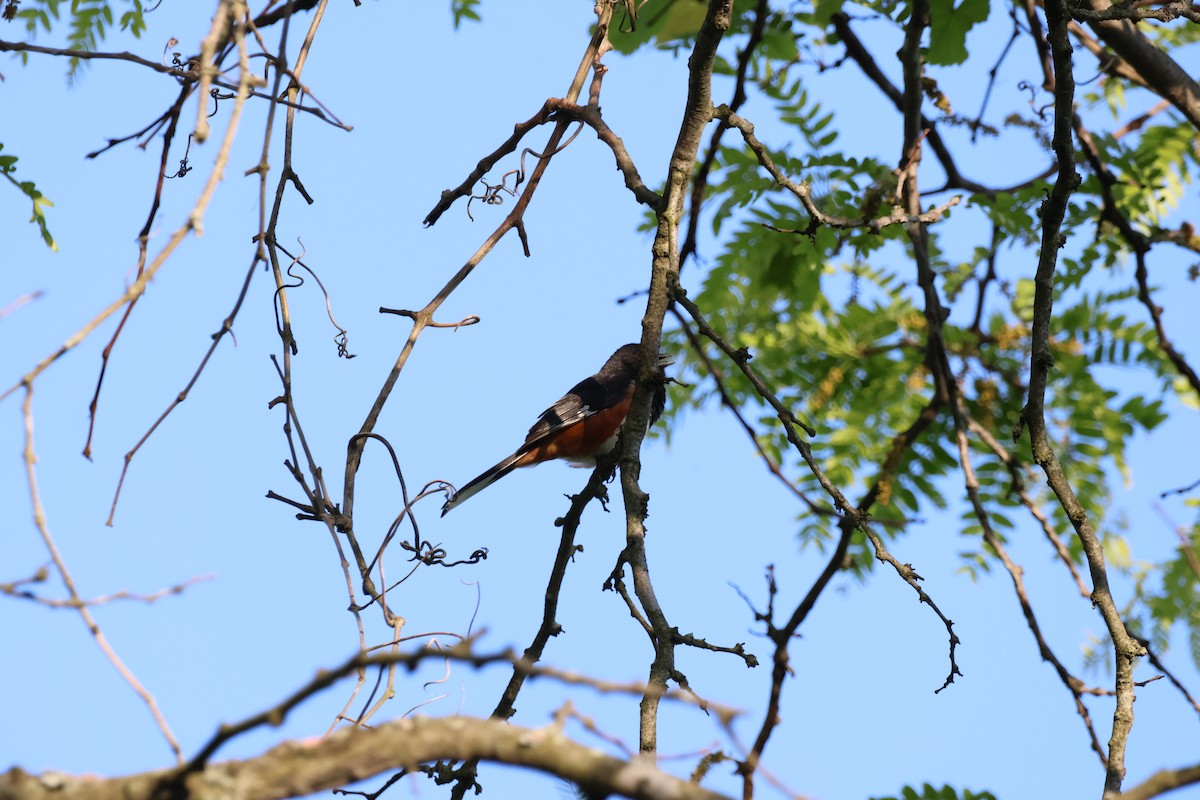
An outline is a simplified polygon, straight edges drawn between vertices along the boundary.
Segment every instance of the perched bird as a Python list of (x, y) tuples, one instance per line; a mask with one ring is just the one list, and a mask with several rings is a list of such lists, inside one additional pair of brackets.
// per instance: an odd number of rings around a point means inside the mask
[[(620, 347), (596, 374), (580, 382), (543, 413), (529, 431), (523, 445), (512, 454), (465, 485), (449, 497), (441, 510), (444, 514), (515, 469), (562, 457), (579, 466), (594, 466), (596, 456), (607, 454), (613, 449), (630, 407), (640, 367), (640, 345), (635, 343)], [(665, 407), (665, 377), (656, 385), (652, 402), (650, 424), (656, 422)], [(660, 354), (658, 364), (660, 369), (670, 363)]]

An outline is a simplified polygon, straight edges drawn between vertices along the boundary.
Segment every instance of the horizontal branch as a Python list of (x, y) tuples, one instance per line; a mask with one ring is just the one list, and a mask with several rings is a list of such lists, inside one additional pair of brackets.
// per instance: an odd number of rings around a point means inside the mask
[(148, 60), (127, 51), (121, 52), (100, 52), (46, 47), (28, 43), (0, 41), (0, 52), (27, 52), (62, 57), (77, 58), (83, 60), (114, 60), (125, 61), (146, 67), (160, 73), (169, 74), (180, 78), (193, 77), (189, 71), (182, 70), (178, 67)]
[[(497, 720), (460, 717), (433, 719), (419, 717), (386, 723), (372, 729), (348, 728), (316, 741), (286, 742), (256, 757), (219, 763), (187, 776), (181, 794), (193, 800), (223, 800), (232, 796), (247, 800), (271, 800), (323, 792), (390, 771), (409, 768), (425, 761), (474, 759), (528, 768), (566, 779), (585, 789), (589, 796), (619, 795), (642, 800), (722, 800), (723, 796), (657, 770), (651, 758), (619, 759), (571, 741), (555, 726), (534, 730)], [(150, 800), (169, 787), (174, 771), (162, 770), (121, 777), (72, 776), (56, 772), (38, 776), (14, 768), (0, 775), (0, 800), (108, 800), (116, 796), (130, 800)]]
[[(193, 62), (185, 62), (187, 69), (173, 64), (169, 65), (149, 60), (127, 51), (121, 52), (102, 52), (48, 47), (25, 43), (0, 41), (0, 52), (26, 52), (88, 60), (111, 60), (124, 61), (148, 68), (156, 72), (169, 75), (185, 83), (197, 81), (198, 76), (192, 68)], [(346, 131), (352, 130), (352, 126), (344, 124), (329, 111), (292, 102), (280, 97), (274, 97), (252, 89), (248, 95), (283, 105), (315, 116), (325, 122)], [(237, 84), (214, 78), (211, 82), (216, 86), (237, 91)], [(94, 152), (89, 157), (99, 154)]]
[[(424, 649), (409, 653), (356, 654), (335, 668), (319, 671), (315, 677), (276, 705), (236, 723), (223, 724), (218, 731), (188, 763), (184, 769), (189, 773), (203, 771), (211, 758), (225, 743), (249, 731), (269, 725), (276, 726), (282, 723), (292, 710), (345, 677), (370, 667), (398, 665), (411, 670), (423, 661), (440, 659), (460, 661), (478, 668), (488, 664), (503, 663), (513, 665), (515, 673), (523, 678), (550, 678), (568, 685), (583, 685), (603, 693), (642, 695), (651, 690), (641, 683), (616, 683), (532, 663), (526, 658), (519, 658), (509, 650), (488, 654), (477, 654), (471, 651), (472, 641), (468, 640), (446, 649)], [(716, 714), (724, 725), (729, 725), (739, 712), (733, 708), (702, 700), (684, 692), (671, 690), (662, 692), (658, 696), (702, 707), (708, 712)], [(6, 800), (1, 791), (0, 800)]]
[(1166, 229), (1154, 228), (1147, 238), (1151, 242), (1168, 242), (1200, 254), (1200, 236), (1196, 235), (1195, 228), (1190, 224), (1186, 223), (1177, 229)]
[(33, 578), (7, 583), (0, 583), (0, 594), (18, 599), (27, 600), (49, 608), (67, 608), (74, 609), (103, 605), (114, 601), (127, 600), (151, 604), (165, 597), (182, 593), (191, 586), (197, 583), (215, 579), (214, 575), (197, 576), (180, 583), (149, 594), (138, 594), (125, 590), (89, 599), (76, 598), (60, 599), (43, 597), (30, 590), (21, 587), (31, 583), (39, 583), (46, 580), (48, 573), (43, 566)]
[(1069, 13), (1074, 16), (1091, 12), (1102, 16), (1098, 19), (1089, 20), (1089, 24), (1103, 42), (1137, 72), (1152, 91), (1171, 102), (1188, 120), (1193, 127), (1200, 128), (1200, 86), (1185, 69), (1167, 53), (1150, 40), (1129, 19), (1116, 19), (1102, 17), (1126, 6), (1113, 4), (1108, 0), (1081, 0), (1070, 4)]
[(1148, 20), (1156, 20), (1162, 22), (1169, 22), (1182, 17), (1200, 24), (1200, 13), (1188, 2), (1181, 0), (1172, 0), (1157, 8), (1129, 5), (1113, 5), (1100, 10), (1095, 10), (1074, 5), (1070, 6), (1070, 13), (1073, 18), (1086, 21), (1121, 20), (1139, 21)]

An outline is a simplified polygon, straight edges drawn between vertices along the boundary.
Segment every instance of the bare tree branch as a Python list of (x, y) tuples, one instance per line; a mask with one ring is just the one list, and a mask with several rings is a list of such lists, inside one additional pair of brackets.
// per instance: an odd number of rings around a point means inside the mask
[(1047, 382), (1053, 363), (1049, 340), (1053, 307), (1054, 279), (1058, 250), (1064, 243), (1061, 228), (1069, 199), (1080, 180), (1073, 163), (1074, 76), (1064, 0), (1048, 0), (1046, 7), (1048, 36), (1053, 58), (1055, 83), (1054, 146), (1060, 171), (1042, 208), (1042, 240), (1035, 282), (1029, 398), (1013, 438), (1020, 436), (1022, 424), (1029, 427), (1033, 455), (1079, 536), (1090, 569), (1093, 587), (1092, 598), (1115, 646), (1116, 698), (1104, 792), (1105, 799), (1118, 795), (1125, 773), (1125, 749), (1133, 722), (1133, 661), (1145, 651), (1128, 633), (1109, 587), (1103, 548), (1084, 507), (1080, 503), (1057, 456), (1047, 431), (1044, 406)]
[(68, 594), (71, 607), (76, 610), (101, 651), (146, 707), (177, 761), (182, 763), (183, 757), (179, 743), (162, 713), (157, 701), (118, 655), (108, 640), (91, 611), (88, 602), (83, 599), (51, 533), (38, 484), (36, 465), (37, 459), (34, 438), (34, 420), (32, 407), (33, 383), (25, 384), (25, 397), (22, 409), (25, 431), (24, 461), (35, 525)]
[(1179, 788), (1200, 783), (1200, 763), (1177, 769), (1165, 769), (1157, 772), (1144, 782), (1127, 791), (1117, 795), (1117, 800), (1148, 800)]
[[(1122, 14), (1131, 13), (1135, 15), (1148, 9), (1133, 9), (1126, 6), (1116, 7), (1108, 0), (1079, 0), (1078, 4), (1072, 3), (1067, 13), (1078, 18), (1086, 18), (1089, 11), (1095, 17), (1088, 22), (1098, 36), (1116, 52), (1143, 80), (1150, 89), (1172, 103), (1195, 128), (1200, 129), (1200, 85), (1177, 63), (1136, 28), (1129, 18), (1121, 18)], [(1166, 7), (1190, 6), (1185, 3), (1167, 3)], [(1189, 12), (1193, 17), (1197, 13), (1193, 10)]]
[[(529, 768), (563, 778), (601, 796), (613, 794), (638, 800), (723, 800), (723, 796), (657, 770), (651, 758), (619, 759), (568, 740), (556, 726), (532, 730), (501, 721), (457, 717), (434, 719), (417, 717), (384, 723), (372, 729), (349, 728), (317, 741), (283, 744), (254, 758), (213, 764), (187, 775), (182, 789), (191, 800), (221, 800), (233, 796), (246, 800), (271, 800), (326, 791), (385, 772), (439, 759), (476, 759)], [(131, 800), (153, 800), (173, 784), (174, 771), (157, 771), (117, 778), (77, 777), (59, 773), (33, 776), (16, 768), (0, 775), (0, 800), (109, 800), (115, 796)]]

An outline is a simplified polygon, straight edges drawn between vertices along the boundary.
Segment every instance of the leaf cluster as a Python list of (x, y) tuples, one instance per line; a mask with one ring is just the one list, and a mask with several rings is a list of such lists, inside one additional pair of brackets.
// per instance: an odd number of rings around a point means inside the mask
[[(144, 7), (141, 0), (122, 0), (124, 7), (118, 19), (112, 3), (107, 0), (70, 0), (66, 21), (68, 26), (67, 49), (88, 52), (96, 50), (114, 24), (118, 24), (120, 30), (129, 32), (138, 38), (146, 28)], [(28, 38), (32, 40), (40, 29), (47, 33), (51, 33), (62, 19), (62, 7), (65, 0), (33, 0), (33, 4), (18, 11), (15, 16), (23, 20)], [(84, 62), (78, 58), (71, 58), (69, 62), (68, 78), (74, 80)]]
[[(937, 510), (961, 506), (965, 494), (951, 411), (936, 395), (926, 302), (916, 280), (911, 243), (902, 225), (874, 229), (815, 227), (797, 197), (779, 187), (748, 148), (732, 134), (724, 139), (706, 178), (704, 209), (716, 248), (688, 292), (722, 336), (751, 353), (753, 367), (784, 403), (809, 419), (819, 432), (811, 447), (827, 477), (851, 497), (876, 491), (870, 513), (893, 536)], [(1189, 398), (1147, 315), (1127, 265), (1135, 244), (1110, 220), (1119, 214), (1138, 235), (1149, 238), (1178, 210), (1196, 171), (1200, 154), (1194, 129), (1170, 110), (1130, 131), (1117, 128), (1127, 83), (1107, 78), (1099, 90), (1080, 95), (1095, 152), (1081, 147), (1075, 159), (1085, 179), (1071, 198), (1062, 230), (1066, 240), (1057, 277), (1046, 412), (1059, 456), (1083, 507), (1113, 549), (1127, 546), (1117, 521), (1109, 520), (1113, 480), (1131, 480), (1127, 452), (1134, 437), (1163, 423), (1175, 398)], [(1033, 275), (1039, 246), (1040, 211), (1051, 185), (1035, 177), (1017, 188), (973, 192), (965, 208), (926, 230), (936, 290), (948, 312), (939, 332), (964, 413), (992, 438), (970, 437), (969, 453), (990, 526), (1002, 540), (1027, 516), (1031, 502), (1063, 533), (1072, 527), (1060, 505), (1039, 485), (1027, 439), (1013, 445), (1011, 436), (1028, 398), (1032, 341)], [(826, 215), (878, 217), (894, 211), (899, 201), (894, 166), (843, 142), (837, 111), (815, 100), (821, 79), (842, 67), (828, 20), (849, 6), (835, 0), (807, 8), (771, 7), (742, 79), (757, 99), (755, 122), (763, 121), (762, 100), (770, 104), (773, 134), (763, 138), (771, 158), (793, 181), (806, 183), (818, 208)], [(986, 0), (935, 0), (929, 6), (930, 30), (922, 53), (935, 93), (925, 99), (943, 132), (961, 126), (999, 137), (1045, 140), (1046, 123), (1017, 105), (988, 112), (999, 124), (950, 117), (937, 68), (968, 68), (978, 59), (968, 36), (1000, 11)], [(758, 414), (759, 446), (792, 474), (798, 487), (821, 497), (817, 480), (788, 446), (781, 424), (740, 374), (722, 375), (727, 399)], [(660, 4), (614, 41), (624, 53), (645, 46), (671, 50), (688, 46), (699, 2), (678, 0)], [(1194, 586), (1164, 563), (1173, 590), (1145, 587), (1135, 600), (1159, 629), (1181, 619), (1195, 641), (1200, 625), (1181, 593)], [(997, 563), (982, 539), (982, 522), (969, 507), (961, 521), (963, 568), (974, 575)], [(674, 398), (679, 411), (711, 402), (719, 394), (696, 355), (679, 343), (673, 355), (691, 370), (695, 388)], [(807, 511), (798, 518), (800, 540), (820, 545), (835, 536), (837, 519)], [(858, 9), (899, 29), (912, 5), (878, 0)], [(755, 4), (745, 4), (730, 33), (742, 47), (754, 22)], [(1174, 46), (1194, 36), (1173, 26), (1160, 32), (1159, 41)], [(857, 569), (871, 569), (865, 541), (852, 554)], [(736, 60), (725, 58), (717, 69), (738, 79)], [(932, 420), (916, 423), (929, 406), (936, 406)]]
[[(33, 181), (19, 181), (13, 175), (17, 168), (18, 157), (14, 155), (6, 155), (0, 154), (0, 174), (30, 200), (32, 207), (30, 222), (37, 224), (44, 242), (51, 250), (57, 250), (57, 245), (48, 227), (45, 215), (45, 209), (54, 206), (52, 202), (42, 194)], [(0, 152), (4, 145), (0, 142)]]
[(920, 789), (909, 786), (903, 787), (899, 796), (893, 797), (874, 798), (873, 800), (997, 800), (991, 792), (976, 792), (965, 789), (960, 792), (948, 785), (938, 788), (926, 782)]

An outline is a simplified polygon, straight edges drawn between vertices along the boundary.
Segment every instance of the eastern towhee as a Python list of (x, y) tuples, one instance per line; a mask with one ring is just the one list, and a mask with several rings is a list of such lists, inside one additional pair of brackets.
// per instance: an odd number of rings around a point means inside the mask
[[(517, 468), (534, 465), (551, 459), (562, 458), (580, 466), (594, 466), (596, 456), (607, 454), (613, 449), (630, 407), (640, 367), (640, 344), (623, 345), (611, 356), (598, 373), (580, 382), (543, 413), (529, 431), (524, 443), (518, 450), (453, 493), (443, 506), (442, 515)], [(651, 409), (650, 425), (655, 423), (665, 407), (666, 379), (661, 376), (655, 386)], [(659, 370), (670, 362), (660, 355), (658, 361)]]

